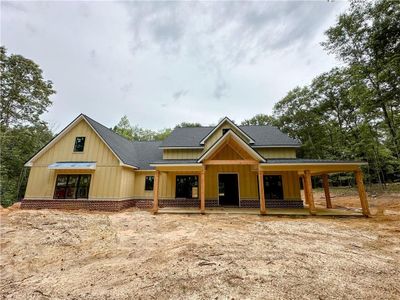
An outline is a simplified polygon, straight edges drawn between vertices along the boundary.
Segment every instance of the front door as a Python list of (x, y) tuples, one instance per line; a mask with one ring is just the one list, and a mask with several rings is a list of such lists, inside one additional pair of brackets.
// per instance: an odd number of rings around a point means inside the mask
[(238, 175), (236, 174), (220, 174), (218, 175), (219, 187), (219, 205), (224, 206), (239, 206), (239, 200), (238, 179)]
[(264, 175), (264, 187), (265, 199), (283, 199), (283, 191), (282, 180), (282, 176), (278, 175)]

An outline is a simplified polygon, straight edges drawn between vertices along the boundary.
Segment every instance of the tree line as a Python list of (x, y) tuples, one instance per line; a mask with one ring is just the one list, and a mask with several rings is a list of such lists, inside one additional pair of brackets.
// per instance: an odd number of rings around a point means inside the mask
[[(302, 142), (298, 157), (307, 158), (350, 160), (366, 160), (369, 164), (366, 170), (367, 180), (380, 183), (400, 180), (400, 5), (400, 1), (380, 0), (372, 2), (352, 1), (348, 11), (338, 17), (337, 23), (326, 31), (326, 40), (322, 42), (324, 48), (343, 62), (343, 66), (335, 68), (318, 76), (308, 85), (294, 88), (282, 99), (276, 103), (270, 115), (260, 113), (249, 119), (242, 121), (241, 125), (273, 125)], [(0, 123), (0, 194), (2, 206), (7, 206), (24, 196), (27, 174), (23, 164), (54, 136), (47, 123), (40, 119), (52, 103), (50, 98), (55, 92), (52, 82), (43, 78), (42, 71), (36, 63), (20, 55), (9, 55), (4, 47), (0, 47), (0, 92), (1, 100)], [(128, 119), (125, 115), (119, 123), (112, 128), (117, 133), (133, 141), (162, 140), (172, 132), (172, 127), (155, 131), (131, 125)], [(184, 122), (177, 127), (201, 126), (200, 124)]]

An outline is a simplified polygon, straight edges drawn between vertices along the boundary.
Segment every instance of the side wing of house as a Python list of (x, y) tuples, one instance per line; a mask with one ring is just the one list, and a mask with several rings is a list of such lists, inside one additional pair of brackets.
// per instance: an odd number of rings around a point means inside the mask
[(80, 116), (64, 130), (51, 142), (29, 161), (30, 171), (24, 202), (28, 204), (32, 200), (57, 200), (66, 202), (71, 201), (115, 201), (133, 199), (135, 174), (133, 169), (124, 165), (112, 150), (84, 117)]

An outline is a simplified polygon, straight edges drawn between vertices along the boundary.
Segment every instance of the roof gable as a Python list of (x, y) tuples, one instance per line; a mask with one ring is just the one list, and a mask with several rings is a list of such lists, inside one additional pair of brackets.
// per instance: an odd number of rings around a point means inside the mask
[(225, 117), (200, 141), (200, 145), (204, 145), (207, 140), (220, 128), (226, 123), (230, 125), (228, 126), (234, 130), (237, 130), (239, 134), (243, 135), (244, 140), (249, 143), (252, 144), (254, 143), (253, 139), (245, 132), (242, 130), (234, 123), (227, 117)]
[[(58, 134), (43, 147), (33, 156), (25, 163), (25, 166), (32, 166), (33, 162), (38, 159), (49, 150), (72, 130), (78, 124), (82, 121), (86, 122), (99, 138), (119, 161), (121, 165), (125, 165), (137, 168), (124, 154), (122, 150), (116, 147), (115, 141), (118, 140), (126, 145), (131, 142), (125, 139), (99, 123), (84, 115), (81, 114), (77, 117)], [(112, 132), (107, 134), (106, 130)], [(119, 137), (115, 137), (115, 135)]]
[[(231, 139), (236, 143), (238, 144), (240, 148), (244, 150), (251, 158), (260, 162), (265, 162), (265, 159), (234, 132), (235, 131), (230, 130), (216, 141), (198, 160), (199, 163), (208, 159), (212, 158), (215, 153), (217, 153), (218, 149), (225, 146), (229, 141)], [(236, 148), (238, 147), (233, 147)]]

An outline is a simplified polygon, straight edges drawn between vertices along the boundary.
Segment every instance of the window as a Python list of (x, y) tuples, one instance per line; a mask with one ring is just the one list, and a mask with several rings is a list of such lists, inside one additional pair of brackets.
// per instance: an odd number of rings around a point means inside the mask
[(264, 194), (266, 199), (283, 199), (283, 193), (282, 176), (280, 175), (264, 175), (263, 182), (264, 180)]
[(198, 198), (198, 176), (176, 176), (176, 198)]
[(224, 135), (231, 129), (229, 128), (226, 128), (222, 129), (223, 136)]
[(58, 175), (57, 177), (54, 195), (54, 199), (69, 199), (88, 198), (89, 187), (90, 185), (91, 175)]
[(154, 176), (146, 176), (145, 179), (145, 190), (147, 191), (151, 191), (153, 190), (154, 182)]
[(76, 137), (74, 148), (74, 152), (82, 152), (84, 151), (85, 137)]

